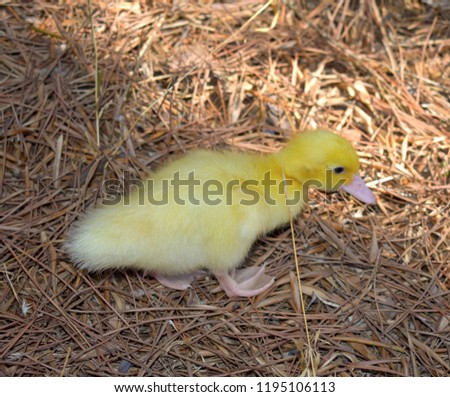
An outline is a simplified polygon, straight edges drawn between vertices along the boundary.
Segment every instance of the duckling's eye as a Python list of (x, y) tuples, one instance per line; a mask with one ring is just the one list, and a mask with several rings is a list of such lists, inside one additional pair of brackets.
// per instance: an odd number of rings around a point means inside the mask
[(345, 170), (345, 168), (341, 166), (337, 166), (339, 167), (336, 167), (332, 170), (337, 174), (342, 174)]

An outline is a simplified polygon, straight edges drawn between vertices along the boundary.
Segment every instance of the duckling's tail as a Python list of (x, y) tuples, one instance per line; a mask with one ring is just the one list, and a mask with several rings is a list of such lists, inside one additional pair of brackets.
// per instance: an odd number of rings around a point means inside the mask
[(74, 264), (81, 268), (91, 271), (101, 271), (110, 268), (122, 268), (130, 265), (129, 261), (132, 255), (127, 250), (129, 251), (129, 244), (126, 244), (125, 231), (119, 227), (115, 227), (109, 211), (100, 209), (96, 209), (89, 212), (71, 229), (64, 247)]

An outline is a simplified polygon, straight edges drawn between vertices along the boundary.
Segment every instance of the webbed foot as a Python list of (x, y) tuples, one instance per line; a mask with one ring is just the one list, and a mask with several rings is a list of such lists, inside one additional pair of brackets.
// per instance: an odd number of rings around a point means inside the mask
[(255, 266), (247, 268), (232, 271), (231, 275), (226, 271), (215, 271), (214, 274), (222, 288), (229, 297), (239, 296), (244, 297), (253, 297), (265, 291), (272, 286), (275, 280), (264, 273), (265, 266), (258, 267)]
[(190, 287), (192, 282), (199, 276), (206, 273), (199, 271), (189, 273), (176, 275), (169, 275), (157, 273), (152, 273), (150, 274), (160, 282), (163, 285), (169, 288), (180, 290), (185, 290)]

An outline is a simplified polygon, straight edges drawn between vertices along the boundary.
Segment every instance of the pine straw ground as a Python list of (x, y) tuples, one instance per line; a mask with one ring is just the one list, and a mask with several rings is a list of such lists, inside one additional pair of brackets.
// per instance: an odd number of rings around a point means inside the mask
[[(147, 2), (89, 1), (3, 2), (0, 7), (1, 227), (1, 273), (0, 372), (6, 376), (150, 375), (155, 376), (295, 376), (299, 375), (378, 376), (447, 376), (450, 372), (449, 158), (450, 28), (448, 11), (411, 0), (354, 2), (349, 0), (266, 2), (262, 0), (218, 2), (170, 1)], [(230, 299), (222, 292), (212, 292), (218, 284), (213, 277), (199, 280), (186, 292), (169, 290), (137, 270), (89, 275), (75, 268), (62, 248), (66, 232), (85, 209), (101, 199), (104, 179), (143, 177), (147, 171), (192, 148), (231, 145), (244, 150), (274, 151), (295, 131), (321, 125), (339, 131), (355, 142), (362, 161), (362, 173), (377, 196), (378, 206), (366, 206), (346, 195), (313, 193), (308, 207), (294, 223), (295, 246), (299, 259), (306, 318), (302, 314), (297, 284), (292, 236), (289, 225), (260, 240), (253, 248), (245, 264), (265, 264), (277, 282), (268, 292), (251, 299)]]

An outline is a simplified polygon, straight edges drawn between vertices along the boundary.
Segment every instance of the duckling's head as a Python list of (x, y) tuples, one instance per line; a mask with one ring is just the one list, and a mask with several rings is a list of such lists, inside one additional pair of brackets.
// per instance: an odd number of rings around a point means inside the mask
[(305, 185), (312, 186), (327, 192), (335, 191), (341, 188), (364, 202), (371, 204), (376, 202), (375, 197), (358, 174), (359, 160), (351, 143), (342, 137), (324, 129), (318, 129), (304, 132), (295, 137), (286, 147), (276, 154), (286, 178), (294, 179)]

